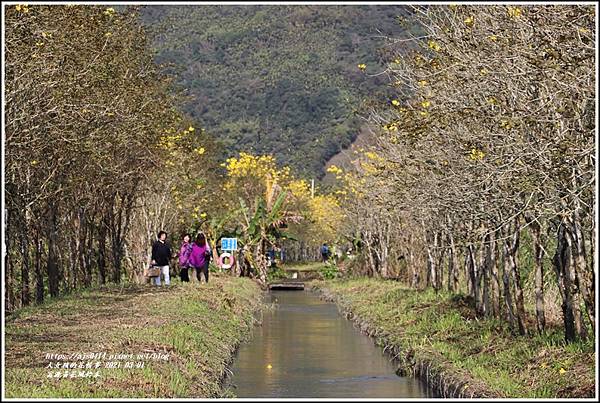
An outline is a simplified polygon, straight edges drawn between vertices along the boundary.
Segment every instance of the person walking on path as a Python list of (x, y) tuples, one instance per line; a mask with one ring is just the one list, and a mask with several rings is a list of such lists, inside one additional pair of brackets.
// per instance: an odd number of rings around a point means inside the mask
[(185, 234), (179, 251), (179, 255), (180, 277), (183, 282), (190, 282), (189, 275), (189, 269), (190, 265), (189, 260), (193, 247), (191, 241), (191, 234)]
[(327, 262), (329, 255), (329, 249), (327, 245), (327, 243), (323, 243), (320, 250), (323, 264), (324, 263)]
[[(161, 230), (158, 234), (158, 240), (153, 244), (152, 249), (152, 253), (151, 257), (152, 261), (152, 264), (159, 267), (163, 276), (165, 281), (165, 285), (170, 285), (169, 264), (171, 256), (171, 249), (167, 242), (166, 244), (167, 233)], [(155, 283), (157, 286), (161, 286), (161, 277), (159, 273), (159, 276), (155, 277)]]
[(205, 281), (208, 282), (208, 264), (210, 260), (210, 250), (207, 243), (205, 235), (203, 233), (199, 233), (196, 238), (195, 242), (192, 246), (192, 251), (189, 260), (190, 265), (195, 269), (196, 274), (198, 281), (201, 281), (201, 271), (204, 275)]

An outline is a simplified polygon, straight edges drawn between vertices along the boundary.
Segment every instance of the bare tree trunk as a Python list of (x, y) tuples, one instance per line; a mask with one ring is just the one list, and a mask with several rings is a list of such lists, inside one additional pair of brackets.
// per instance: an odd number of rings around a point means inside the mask
[(420, 272), (418, 266), (415, 261), (414, 250), (412, 242), (412, 237), (411, 235), (409, 242), (410, 242), (409, 257), (409, 263), (411, 267), (412, 272), (411, 281), (411, 287), (415, 289), (419, 287), (420, 277)]
[(573, 254), (574, 249), (576, 248), (574, 244), (575, 240), (567, 220), (565, 220), (565, 240), (570, 253), (568, 255), (568, 263), (566, 266), (566, 275), (569, 280), (568, 284), (571, 290), (572, 302), (572, 307), (575, 331), (577, 336), (582, 339), (587, 339), (587, 332), (584, 321), (583, 314), (581, 311), (580, 291), (578, 285), (575, 256)]
[[(504, 300), (506, 312), (506, 316), (510, 326), (511, 330), (515, 331), (515, 316), (513, 307), (511, 291), (510, 286), (510, 279), (509, 275), (511, 270), (511, 262), (509, 257), (510, 253), (510, 240), (506, 239), (502, 242), (503, 246), (503, 272), (502, 276), (503, 282)], [(502, 235), (507, 237), (507, 233)]]
[(491, 303), (492, 315), (495, 317), (500, 317), (500, 284), (498, 272), (498, 267), (496, 234), (495, 230), (490, 233), (489, 244), (489, 248), (488, 252), (489, 260), (488, 264), (491, 271), (490, 283), (491, 293)]
[(436, 280), (437, 278), (436, 286), (436, 290), (441, 290), (443, 287), (443, 265), (445, 254), (446, 249), (444, 246), (444, 239), (443, 234), (441, 231), (438, 236), (437, 240), (439, 244), (436, 244), (436, 250), (439, 255), (437, 260), (436, 269)]
[(30, 256), (29, 239), (27, 231), (29, 227), (28, 222), (29, 221), (26, 216), (20, 228), (20, 246), (22, 258), (21, 275), (21, 306), (26, 306), (30, 304), (30, 288), (29, 284), (30, 262)]
[(94, 230), (94, 226), (93, 224), (94, 220), (88, 220), (87, 225), (86, 246), (86, 250), (84, 258), (85, 275), (84, 276), (84, 285), (89, 288), (92, 284), (92, 262), (93, 244), (94, 236), (93, 238)]
[(491, 286), (491, 279), (492, 265), (494, 264), (492, 254), (492, 243), (490, 234), (487, 234), (484, 239), (481, 250), (482, 250), (482, 264), (481, 264), (483, 275), (483, 303), (484, 315), (489, 316), (493, 314), (493, 310), (491, 306), (490, 290)]
[(570, 260), (570, 251), (567, 242), (565, 231), (565, 226), (562, 221), (559, 225), (557, 237), (557, 247), (553, 259), (553, 266), (557, 277), (557, 281), (562, 300), (563, 321), (566, 341), (569, 342), (576, 340), (575, 323), (575, 317), (573, 309), (573, 298), (571, 292), (570, 278), (567, 271), (567, 266)]
[(385, 225), (380, 226), (380, 232), (379, 236), (380, 242), (380, 266), (381, 274), (383, 278), (389, 278), (389, 250), (390, 234), (389, 223), (385, 221)]
[[(437, 284), (438, 286), (437, 275), (436, 260), (433, 254), (432, 248), (430, 245), (431, 238), (426, 236), (426, 245), (429, 274), (428, 275), (428, 282), (434, 289), (434, 290), (438, 291)], [(433, 236), (433, 247), (437, 246), (438, 239), (438, 235), (436, 231)]]
[(546, 323), (545, 318), (544, 287), (544, 271), (543, 264), (544, 250), (542, 246), (542, 238), (540, 223), (529, 218), (528, 221), (533, 243), (533, 248), (535, 264), (535, 285), (536, 307), (536, 320), (537, 330), (540, 334), (544, 332)]
[(87, 220), (87, 216), (84, 208), (79, 208), (78, 213), (79, 226), (77, 248), (77, 261), (79, 269), (80, 276), (83, 281), (84, 286), (89, 287), (89, 284), (87, 276), (87, 268), (85, 256), (86, 256), (87, 239), (88, 227)]
[(453, 236), (451, 230), (448, 234), (449, 249), (448, 250), (449, 254), (448, 261), (448, 291), (453, 292), (457, 292), (457, 283), (458, 283), (456, 263), (455, 261), (456, 257), (456, 247)]
[(29, 223), (30, 219), (28, 210), (26, 211), (23, 218), (20, 228), (19, 235), (22, 262), (21, 263), (21, 306), (27, 306), (31, 301), (31, 297), (29, 289), (29, 275), (31, 264), (29, 249), (29, 237), (28, 233), (29, 229)]
[(519, 246), (520, 232), (519, 218), (517, 216), (514, 220), (514, 226), (511, 234), (510, 224), (507, 224), (507, 232), (505, 242), (506, 263), (508, 263), (515, 291), (516, 318), (518, 327), (519, 334), (524, 335), (527, 333), (525, 325), (525, 315), (523, 293), (518, 265), (518, 261), (517, 254)]
[(468, 290), (469, 294), (475, 302), (477, 308), (478, 308), (477, 303), (477, 279), (476, 270), (477, 272), (475, 257), (475, 251), (473, 245), (468, 245), (465, 259), (465, 263), (466, 273), (468, 281)]
[(265, 241), (261, 239), (256, 246), (255, 261), (256, 267), (258, 271), (258, 277), (260, 282), (264, 285), (267, 281), (267, 268), (265, 258), (264, 259)]
[(56, 297), (59, 293), (59, 279), (57, 249), (57, 205), (52, 202), (49, 207), (48, 232), (47, 236), (48, 238), (48, 252), (47, 267), (49, 291), (51, 297)]
[(97, 261), (98, 269), (99, 280), (99, 284), (104, 285), (106, 282), (106, 242), (108, 223), (108, 219), (105, 211), (102, 215), (101, 223), (98, 229), (98, 257)]
[(373, 255), (374, 255), (371, 243), (372, 243), (372, 238), (370, 232), (366, 232), (364, 237), (368, 260), (367, 276), (372, 277), (373, 275), (376, 271), (376, 263), (375, 263)]
[(6, 233), (5, 237), (6, 241), (6, 251), (4, 259), (5, 275), (4, 281), (5, 289), (5, 308), (8, 313), (14, 310), (14, 301), (12, 285), (13, 271), (13, 259), (11, 259), (12, 237), (13, 221), (15, 212), (11, 209), (5, 209), (5, 227)]
[[(573, 200), (574, 208), (571, 214), (571, 234), (573, 238), (573, 248), (572, 253), (574, 261), (574, 268), (576, 275), (578, 287), (585, 303), (587, 317), (593, 332), (595, 331), (595, 292), (594, 273), (593, 264), (588, 270), (586, 249), (584, 235), (582, 228), (582, 222), (581, 213), (586, 213), (582, 206), (579, 194), (573, 194)], [(582, 174), (577, 166), (573, 166), (572, 177), (572, 188), (577, 189), (582, 186), (578, 177)], [(594, 202), (589, 204), (594, 206)]]
[(477, 290), (476, 299), (476, 304), (478, 312), (486, 315), (485, 295), (486, 291), (485, 277), (486, 267), (486, 244), (485, 239), (483, 239), (479, 248), (478, 253), (478, 257), (479, 257), (477, 266), (476, 277)]
[(40, 237), (40, 229), (36, 229), (35, 250), (36, 250), (35, 257), (35, 265), (36, 287), (36, 303), (41, 304), (44, 299), (44, 290), (43, 275), (41, 267), (42, 263), (42, 241)]
[(574, 261), (574, 268), (577, 279), (577, 283), (585, 304), (588, 320), (591, 325), (593, 331), (595, 331), (595, 301), (594, 278), (593, 271), (588, 270), (586, 259), (585, 241), (581, 227), (579, 212), (577, 207), (572, 215), (572, 226), (573, 246), (572, 253)]
[(70, 286), (72, 290), (77, 289), (78, 283), (78, 252), (80, 247), (80, 243), (77, 235), (78, 229), (74, 229), (69, 237), (69, 263), (70, 263), (68, 272), (71, 274), (71, 281)]

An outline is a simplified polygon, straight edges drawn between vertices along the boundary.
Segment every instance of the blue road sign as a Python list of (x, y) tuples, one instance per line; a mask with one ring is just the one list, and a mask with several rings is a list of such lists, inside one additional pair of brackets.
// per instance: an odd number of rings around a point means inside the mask
[(221, 241), (221, 248), (222, 250), (233, 251), (237, 250), (237, 238), (222, 238)]

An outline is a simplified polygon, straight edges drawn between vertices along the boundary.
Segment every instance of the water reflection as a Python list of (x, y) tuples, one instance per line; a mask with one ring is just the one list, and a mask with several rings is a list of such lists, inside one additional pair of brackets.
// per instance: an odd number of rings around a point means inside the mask
[(251, 341), (241, 346), (232, 369), (233, 374), (229, 382), (235, 395), (239, 397), (370, 397), (390, 398), (411, 397), (433, 397), (422, 383), (413, 378), (395, 376), (395, 367), (370, 338), (362, 334), (339, 314), (335, 305), (324, 301), (307, 291), (272, 291), (268, 297), (271, 302), (276, 302), (276, 309), (264, 312), (262, 326), (255, 328)]

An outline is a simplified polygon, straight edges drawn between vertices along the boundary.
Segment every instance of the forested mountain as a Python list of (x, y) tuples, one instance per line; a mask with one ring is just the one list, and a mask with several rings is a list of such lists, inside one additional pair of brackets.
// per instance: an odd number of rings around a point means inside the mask
[[(403, 6), (145, 6), (141, 13), (144, 24), (156, 32), (157, 63), (172, 64), (179, 85), (187, 91), (184, 110), (224, 144), (224, 158), (234, 155), (241, 150), (256, 153), (270, 153), (277, 157), (279, 163), (289, 165), (301, 175), (322, 176), (324, 163), (355, 139), (362, 121), (356, 113), (364, 101), (373, 97), (385, 100), (388, 77), (381, 73), (385, 51), (383, 36), (399, 34), (398, 16), (407, 16), (409, 9)], [(363, 63), (367, 66), (364, 72), (356, 66)]]

